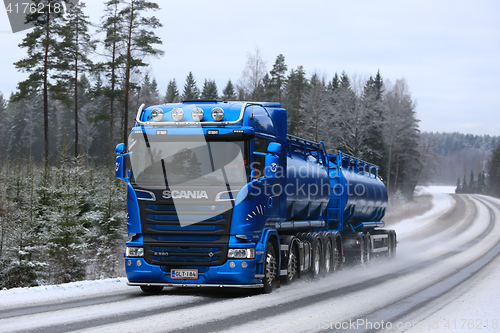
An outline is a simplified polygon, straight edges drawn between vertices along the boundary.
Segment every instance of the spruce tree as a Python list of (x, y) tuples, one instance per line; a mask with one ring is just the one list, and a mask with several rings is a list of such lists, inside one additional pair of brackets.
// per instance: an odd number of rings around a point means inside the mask
[(488, 182), (487, 180), (488, 188), (488, 193), (496, 197), (500, 197), (500, 144), (495, 150), (494, 150), (488, 165)]
[(157, 88), (157, 83), (155, 79), (156, 78), (150, 79), (147, 73), (144, 78), (142, 86), (140, 87), (139, 96), (140, 104), (144, 103), (146, 105), (157, 105), (161, 103), (161, 100), (159, 92)]
[(460, 181), (460, 177), (457, 177), (457, 182), (455, 192), (455, 193), (459, 194), (457, 193), (462, 193), (461, 185)]
[(306, 77), (306, 74), (302, 66), (298, 66), (296, 70), (292, 69), (289, 74), (286, 81), (286, 107), (288, 111), (288, 133), (296, 133), (296, 136), (299, 136), (299, 127), (300, 111), (303, 106), (303, 99), (308, 90), (309, 83)]
[(223, 91), (222, 90), (223, 95), (222, 97), (224, 101), (230, 101), (235, 99), (236, 98), (236, 94), (234, 86), (231, 81), (232, 80), (229, 80), (226, 86)]
[(175, 79), (171, 80), (170, 80), (168, 85), (166, 93), (164, 98), (164, 102), (167, 103), (171, 103), (178, 102), (179, 100), (179, 93)]
[(184, 89), (182, 97), (182, 100), (195, 100), (199, 98), (200, 92), (196, 85), (196, 81), (193, 76), (192, 72), (189, 72), (188, 77), (187, 75), (185, 86), (184, 84)]
[(218, 97), (218, 90), (215, 81), (205, 79), (201, 96), (202, 99), (207, 99), (216, 100)]
[(471, 170), (469, 185), (469, 194), (470, 192), (472, 194), (477, 193), (477, 185), (474, 177), (474, 173), (472, 169)]

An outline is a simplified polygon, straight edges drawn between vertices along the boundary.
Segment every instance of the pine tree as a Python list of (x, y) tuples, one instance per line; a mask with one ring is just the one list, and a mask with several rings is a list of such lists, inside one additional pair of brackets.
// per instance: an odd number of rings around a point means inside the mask
[[(68, 64), (65, 58), (61, 56), (61, 48), (60, 37), (62, 28), (61, 24), (63, 17), (63, 11), (36, 11), (26, 15), (26, 22), (33, 25), (35, 28), (28, 33), (19, 46), (27, 49), (28, 57), (18, 61), (14, 64), (18, 70), (29, 73), (28, 79), (19, 83), (16, 95), (16, 100), (26, 97), (42, 89), (43, 101), (44, 143), (44, 153), (45, 163), (48, 163), (49, 153), (49, 92), (56, 98), (65, 98), (66, 84), (65, 80), (58, 80), (54, 77), (58, 71), (63, 71), (68, 68)], [(55, 6), (62, 6), (62, 0), (47, 0), (46, 5), (55, 8)]]
[(125, 86), (123, 126), (123, 142), (126, 144), (129, 132), (129, 111), (130, 95), (131, 89), (135, 87), (131, 80), (131, 73), (138, 68), (149, 65), (143, 61), (146, 56), (157, 56), (161, 55), (165, 52), (152, 46), (158, 44), (163, 44), (161, 40), (152, 30), (163, 26), (155, 16), (147, 17), (141, 16), (145, 11), (152, 10), (159, 10), (158, 4), (152, 1), (140, 0), (123, 0), (125, 8), (120, 11), (120, 14), (124, 19), (126, 23), (126, 32), (125, 36), (126, 46), (126, 50), (124, 54), (125, 74), (124, 88)]
[(184, 89), (182, 97), (182, 100), (195, 100), (199, 98), (200, 92), (196, 85), (196, 81), (193, 76), (192, 72), (189, 72), (188, 77), (187, 75), (185, 86), (184, 84)]
[(164, 102), (166, 103), (170, 103), (179, 102), (179, 93), (175, 79), (174, 79), (170, 81), (169, 82), (166, 93), (164, 98)]
[(283, 87), (286, 81), (287, 66), (285, 62), (285, 57), (280, 53), (277, 57), (272, 69), (270, 72), (271, 76), (271, 83), (273, 87), (277, 92), (278, 102), (281, 103), (282, 101), (282, 93)]
[[(96, 65), (96, 70), (98, 71), (96, 83), (100, 85), (98, 89), (94, 89), (94, 96), (104, 95), (109, 101), (109, 106), (102, 108), (96, 108), (96, 110), (102, 110), (95, 115), (94, 121), (109, 120), (109, 127), (107, 132), (109, 133), (108, 142), (108, 154), (110, 157), (109, 167), (114, 166), (115, 154), (114, 156), (115, 145), (114, 134), (115, 120), (118, 113), (115, 102), (118, 97), (123, 94), (122, 86), (119, 81), (119, 72), (124, 63), (125, 59), (121, 54), (125, 48), (123, 32), (125, 28), (124, 18), (120, 13), (120, 8), (121, 0), (110, 0), (105, 3), (105, 13), (101, 20), (101, 28), (99, 31), (105, 33), (105, 37), (102, 42), (107, 60)], [(100, 76), (102, 71), (108, 79), (107, 87), (103, 87)]]
[(223, 94), (222, 99), (225, 101), (230, 101), (235, 99), (236, 95), (235, 89), (230, 79), (222, 92)]
[(218, 90), (215, 81), (205, 79), (201, 96), (202, 99), (214, 100), (218, 99)]
[(74, 145), (74, 157), (78, 156), (79, 140), (79, 134), (78, 129), (79, 119), (78, 112), (79, 108), (78, 103), (79, 96), (78, 91), (79, 84), (78, 80), (80, 71), (84, 72), (91, 68), (92, 63), (88, 56), (91, 51), (95, 50), (95, 41), (92, 41), (87, 27), (91, 24), (88, 20), (89, 17), (84, 14), (83, 9), (85, 5), (82, 1), (70, 8), (67, 14), (65, 25), (62, 31), (64, 35), (64, 52), (68, 58), (70, 69), (73, 74), (74, 102), (74, 126), (75, 130)]

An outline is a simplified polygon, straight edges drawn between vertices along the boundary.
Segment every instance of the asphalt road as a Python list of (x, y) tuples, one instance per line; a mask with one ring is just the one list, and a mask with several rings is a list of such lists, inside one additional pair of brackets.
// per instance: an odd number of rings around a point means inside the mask
[[(71, 290), (58, 294), (51, 293), (49, 298), (35, 298), (29, 303), (25, 299), (2, 305), (0, 293), (0, 332), (225, 332), (320, 332), (327, 331), (350, 332), (400, 332), (410, 328), (404, 324), (421, 322), (453, 300), (455, 294), (473, 281), (487, 276), (484, 271), (500, 258), (500, 202), (484, 196), (454, 195), (449, 198), (449, 207), (412, 221), (413, 226), (395, 224), (399, 241), (396, 259), (376, 259), (362, 267), (347, 268), (340, 272), (314, 280), (303, 280), (291, 285), (283, 286), (271, 294), (265, 295), (245, 290), (197, 289), (183, 289), (167, 288), (159, 295), (144, 295), (138, 287), (128, 287), (122, 284), (109, 290), (97, 289), (87, 293), (80, 291), (73, 295)], [(412, 332), (427, 331), (423, 328), (413, 327)], [(28, 292), (22, 297), (30, 297)]]

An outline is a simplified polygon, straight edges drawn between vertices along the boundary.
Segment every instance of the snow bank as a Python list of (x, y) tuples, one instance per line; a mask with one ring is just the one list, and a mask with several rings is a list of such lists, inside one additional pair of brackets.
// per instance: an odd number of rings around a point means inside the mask
[(81, 281), (57, 285), (51, 285), (34, 287), (16, 288), (0, 291), (0, 310), (15, 307), (27, 306), (42, 302), (44, 303), (63, 302), (69, 300), (73, 300), (76, 298), (89, 298), (97, 295), (100, 296), (108, 294), (115, 294), (119, 292), (131, 292), (130, 288), (126, 284), (127, 280), (124, 276), (120, 278), (114, 278), (99, 280), (95, 280)]

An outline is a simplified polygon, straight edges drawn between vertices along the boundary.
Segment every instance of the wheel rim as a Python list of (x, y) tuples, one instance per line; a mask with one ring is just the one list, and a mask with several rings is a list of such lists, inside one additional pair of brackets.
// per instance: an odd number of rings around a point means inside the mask
[(325, 256), (325, 273), (330, 273), (331, 271), (332, 266), (331, 263), (331, 251), (332, 245), (331, 247), (331, 242), (328, 242), (327, 244)]
[(293, 250), (290, 254), (288, 262), (287, 273), (288, 277), (288, 281), (292, 281), (296, 276), (297, 272), (297, 258)]
[(321, 262), (320, 259), (320, 255), (321, 249), (320, 251), (319, 241), (317, 245), (316, 243), (315, 250), (314, 267), (314, 271), (315, 275), (318, 275), (320, 272), (320, 266)]
[(276, 260), (274, 256), (274, 250), (272, 246), (271, 245), (266, 256), (266, 264), (265, 275), (266, 281), (268, 285), (272, 285), (276, 276), (277, 267)]

